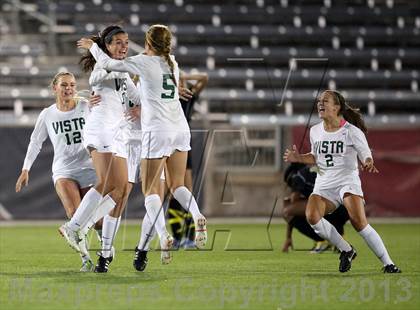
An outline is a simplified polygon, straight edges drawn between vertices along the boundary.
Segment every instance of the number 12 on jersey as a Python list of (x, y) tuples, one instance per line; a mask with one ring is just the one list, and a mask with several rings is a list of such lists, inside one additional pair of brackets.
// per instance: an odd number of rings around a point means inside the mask
[(78, 131), (76, 131), (72, 133), (72, 136), (70, 136), (71, 132), (70, 134), (68, 133), (65, 134), (66, 140), (66, 144), (68, 145), (81, 143), (82, 142), (81, 133)]
[(161, 98), (164, 99), (173, 99), (175, 96), (175, 92), (176, 88), (172, 79), (171, 74), (164, 74), (163, 77), (163, 81), (162, 88), (168, 92), (165, 92), (161, 93)]

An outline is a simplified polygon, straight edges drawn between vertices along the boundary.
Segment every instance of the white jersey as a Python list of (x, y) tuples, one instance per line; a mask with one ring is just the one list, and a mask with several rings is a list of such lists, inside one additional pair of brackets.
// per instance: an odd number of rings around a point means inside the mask
[[(142, 112), (141, 123), (143, 132), (160, 132), (189, 131), (189, 127), (185, 117), (179, 100), (178, 89), (171, 78), (171, 73), (168, 65), (162, 57), (158, 56), (137, 55), (121, 60), (112, 59), (107, 55), (94, 43), (90, 49), (90, 51), (97, 61), (98, 65), (107, 70), (113, 71), (124, 72), (139, 75), (142, 98)], [(177, 84), (179, 84), (179, 69), (173, 55), (170, 56), (174, 64), (174, 73)]]
[(100, 104), (93, 107), (86, 126), (88, 130), (109, 129), (115, 130), (120, 126), (120, 122), (124, 119), (124, 111), (134, 104), (139, 105), (140, 103), (140, 97), (138, 92), (128, 73), (114, 72), (108, 72), (96, 64), (90, 76), (89, 83), (96, 95), (101, 95), (101, 100)]
[(373, 158), (365, 136), (361, 130), (347, 121), (341, 128), (334, 132), (329, 132), (325, 131), (323, 122), (313, 126), (310, 131), (311, 153), (315, 158), (319, 171), (315, 183), (315, 188), (322, 189), (333, 188), (348, 184), (354, 184), (361, 185), (359, 174), (357, 157), (363, 162), (368, 158)]
[(53, 175), (68, 174), (79, 172), (83, 169), (93, 169), (91, 160), (82, 143), (82, 133), (89, 110), (88, 103), (84, 100), (80, 100), (76, 105), (74, 109), (69, 111), (60, 111), (55, 104), (47, 108), (43, 109), (38, 118), (34, 129), (32, 133), (23, 166), (23, 169), (29, 170), (41, 150), (43, 142), (49, 137), (54, 149), (54, 156), (52, 168)]
[[(133, 121), (130, 121), (126, 119), (124, 119), (122, 123), (121, 129), (122, 133), (122, 138), (125, 143), (131, 143), (129, 142), (140, 143), (141, 141), (141, 137), (142, 133), (141, 128), (141, 119), (137, 119)], [(140, 101), (142, 99), (141, 94), (141, 89), (138, 83), (136, 86), (135, 86), (137, 90), (140, 97)]]

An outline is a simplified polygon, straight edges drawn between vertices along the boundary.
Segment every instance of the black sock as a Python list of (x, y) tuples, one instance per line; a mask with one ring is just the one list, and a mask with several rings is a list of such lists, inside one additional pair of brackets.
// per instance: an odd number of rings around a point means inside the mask
[(183, 233), (184, 210), (177, 200), (173, 199), (171, 199), (169, 203), (168, 212), (168, 219), (172, 232), (173, 238), (180, 241), (182, 239)]
[(290, 225), (306, 236), (315, 241), (322, 241), (325, 239), (323, 239), (315, 233), (315, 232), (309, 224), (304, 216), (294, 216), (290, 222), (289, 223)]

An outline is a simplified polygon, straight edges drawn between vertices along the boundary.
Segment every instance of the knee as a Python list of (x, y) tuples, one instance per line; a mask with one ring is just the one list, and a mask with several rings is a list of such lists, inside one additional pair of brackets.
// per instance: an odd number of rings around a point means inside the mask
[(314, 225), (319, 222), (321, 218), (320, 214), (316, 208), (306, 208), (305, 213), (305, 214), (307, 221), (310, 225)]
[(361, 218), (355, 217), (350, 217), (350, 220), (352, 225), (357, 232), (358, 232), (364, 229), (368, 224), (366, 220)]
[(98, 180), (96, 185), (95, 186), (96, 191), (102, 194), (103, 196), (107, 194), (113, 190), (113, 186), (112, 185), (107, 183), (107, 182), (102, 180)]
[(112, 191), (112, 195), (115, 199), (122, 200), (128, 196), (128, 188), (126, 183), (124, 184), (120, 184), (117, 186), (113, 187)]

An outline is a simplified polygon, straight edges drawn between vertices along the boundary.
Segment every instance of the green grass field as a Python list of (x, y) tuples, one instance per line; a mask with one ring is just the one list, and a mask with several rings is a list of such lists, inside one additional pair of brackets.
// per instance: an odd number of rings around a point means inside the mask
[[(338, 255), (330, 251), (320, 255), (310, 254), (302, 249), (311, 248), (312, 242), (294, 231), (294, 246), (299, 249), (286, 254), (279, 251), (283, 240), (285, 225), (275, 224), (270, 229), (270, 236), (273, 247), (272, 251), (265, 225), (215, 225), (209, 227), (210, 246), (214, 240), (213, 249), (206, 251), (176, 251), (171, 265), (162, 266), (159, 259), (160, 253), (156, 250), (149, 255), (149, 265), (144, 273), (137, 272), (132, 268), (133, 249), (138, 239), (138, 228), (134, 225), (121, 228), (116, 242), (117, 254), (108, 274), (79, 273), (80, 261), (78, 255), (72, 252), (59, 235), (55, 226), (38, 226), (0, 227), (0, 309), (329, 309), (420, 309), (420, 224), (381, 224), (373, 225), (382, 236), (394, 261), (403, 269), (403, 274), (382, 274), (380, 263), (350, 226), (346, 225), (346, 237), (359, 252), (350, 272), (343, 274), (338, 273)], [(91, 246), (99, 246), (95, 240)], [(215, 229), (219, 231), (213, 239)]]

